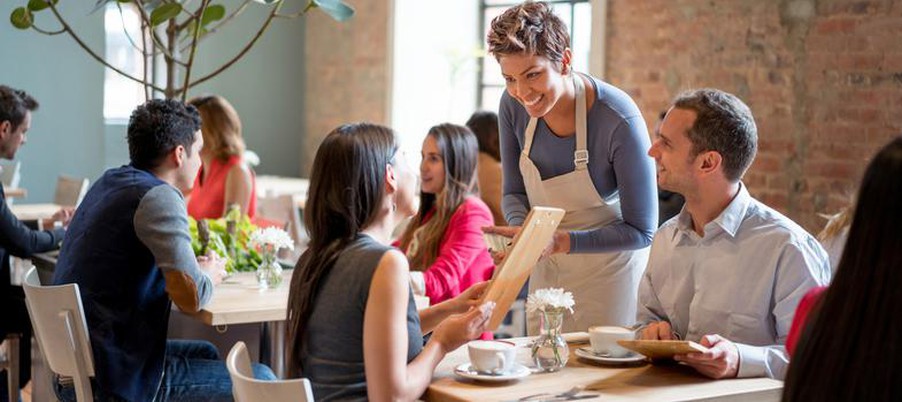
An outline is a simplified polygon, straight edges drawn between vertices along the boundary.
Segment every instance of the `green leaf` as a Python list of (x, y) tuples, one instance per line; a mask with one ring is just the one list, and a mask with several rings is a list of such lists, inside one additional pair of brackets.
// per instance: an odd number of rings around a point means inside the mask
[(353, 16), (355, 11), (351, 6), (339, 0), (313, 0), (313, 3), (334, 19), (339, 22), (345, 21)]
[(155, 27), (178, 16), (182, 9), (181, 4), (177, 3), (168, 3), (161, 6), (153, 10), (150, 17), (151, 25)]
[[(30, 11), (34, 12), (43, 10), (49, 7), (49, 0), (29, 0), (27, 7)], [(58, 3), (58, 0), (52, 0), (52, 4), (55, 5)]]
[(24, 30), (28, 29), (32, 26), (33, 22), (33, 17), (30, 11), (24, 7), (20, 7), (15, 9), (14, 9), (10, 16), (10, 21), (13, 26), (18, 29)]
[(226, 11), (225, 6), (218, 4), (208, 6), (204, 11), (201, 20), (201, 26), (205, 27), (211, 23), (220, 20), (225, 16)]

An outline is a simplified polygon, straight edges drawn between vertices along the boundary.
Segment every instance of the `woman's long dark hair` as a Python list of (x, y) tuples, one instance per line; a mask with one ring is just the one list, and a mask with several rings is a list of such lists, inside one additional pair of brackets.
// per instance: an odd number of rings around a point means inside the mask
[(497, 161), (501, 161), (498, 119), (497, 114), (491, 111), (478, 111), (473, 113), (465, 125), (473, 132), (477, 140), (479, 151), (487, 154)]
[[(437, 194), (420, 193), (420, 211), (413, 217), (401, 238), (400, 248), (406, 251), (412, 270), (424, 271), (432, 265), (437, 258), (442, 240), (451, 218), (457, 209), (476, 189), (476, 171), (478, 148), (476, 137), (467, 127), (446, 123), (430, 128), (428, 135), (434, 138), (444, 163), (445, 179), (442, 191)], [(434, 214), (424, 225), (423, 220), (435, 208)], [(416, 236), (417, 248), (409, 249)]]
[(367, 123), (342, 125), (327, 135), (318, 149), (314, 160), (308, 196), (304, 214), (305, 224), (310, 238), (309, 247), (300, 257), (292, 277), (288, 306), (287, 348), (289, 377), (295, 377), (300, 374), (301, 364), (300, 355), (305, 331), (322, 278), (328, 273), (343, 250), (378, 216), (385, 193), (386, 166), (391, 163), (398, 149), (397, 141), (390, 128)]
[(898, 318), (902, 310), (902, 186), (902, 137), (898, 137), (880, 150), (869, 165), (863, 178), (847, 242), (832, 284), (812, 310), (790, 366), (783, 394), (783, 401), (902, 401), (902, 321)]

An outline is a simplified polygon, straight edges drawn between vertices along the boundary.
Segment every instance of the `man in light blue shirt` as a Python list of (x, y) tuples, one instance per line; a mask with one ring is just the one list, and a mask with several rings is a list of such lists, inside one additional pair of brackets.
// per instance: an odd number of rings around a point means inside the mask
[(674, 357), (712, 378), (767, 376), (779, 379), (784, 377), (789, 359), (784, 346), (797, 304), (809, 288), (828, 283), (830, 275), (828, 257), (816, 239), (788, 218), (751, 197), (740, 179), (754, 159), (757, 147), (757, 130), (750, 109), (734, 95), (712, 89), (701, 89), (681, 94), (667, 114), (648, 153), (656, 160), (659, 186), (685, 196), (685, 205), (680, 214), (662, 225), (653, 240), (649, 262), (639, 288), (638, 321), (647, 325), (640, 333), (642, 339), (667, 339), (680, 338), (695, 341), (708, 348), (708, 352), (679, 355)]

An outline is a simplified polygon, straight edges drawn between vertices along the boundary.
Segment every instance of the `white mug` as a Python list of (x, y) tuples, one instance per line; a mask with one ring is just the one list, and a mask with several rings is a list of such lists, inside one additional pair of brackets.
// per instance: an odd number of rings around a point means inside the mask
[(501, 374), (509, 372), (513, 366), (516, 358), (516, 346), (512, 343), (501, 341), (494, 341), (476, 340), (468, 343), (468, 349), (471, 365), (476, 371), (485, 374)]
[(616, 358), (627, 356), (630, 352), (628, 349), (624, 348), (617, 343), (618, 340), (630, 340), (635, 339), (635, 332), (627, 328), (616, 326), (594, 326), (589, 328), (590, 343), (593, 351), (598, 354)]

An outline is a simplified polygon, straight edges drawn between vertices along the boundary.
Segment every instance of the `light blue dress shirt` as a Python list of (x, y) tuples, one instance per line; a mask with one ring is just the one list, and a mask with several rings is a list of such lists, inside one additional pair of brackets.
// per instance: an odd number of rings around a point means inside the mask
[(705, 225), (702, 238), (692, 230), (691, 216), (685, 208), (677, 216), (663, 224), (653, 239), (649, 263), (639, 287), (638, 322), (669, 321), (675, 332), (685, 339), (698, 342), (703, 335), (718, 334), (738, 345), (740, 358), (738, 377), (767, 377), (783, 379), (790, 359), (784, 347), (797, 304), (810, 288), (828, 284), (831, 273), (827, 254), (815, 238), (789, 219), (751, 197), (743, 184), (738, 194), (717, 218)]

